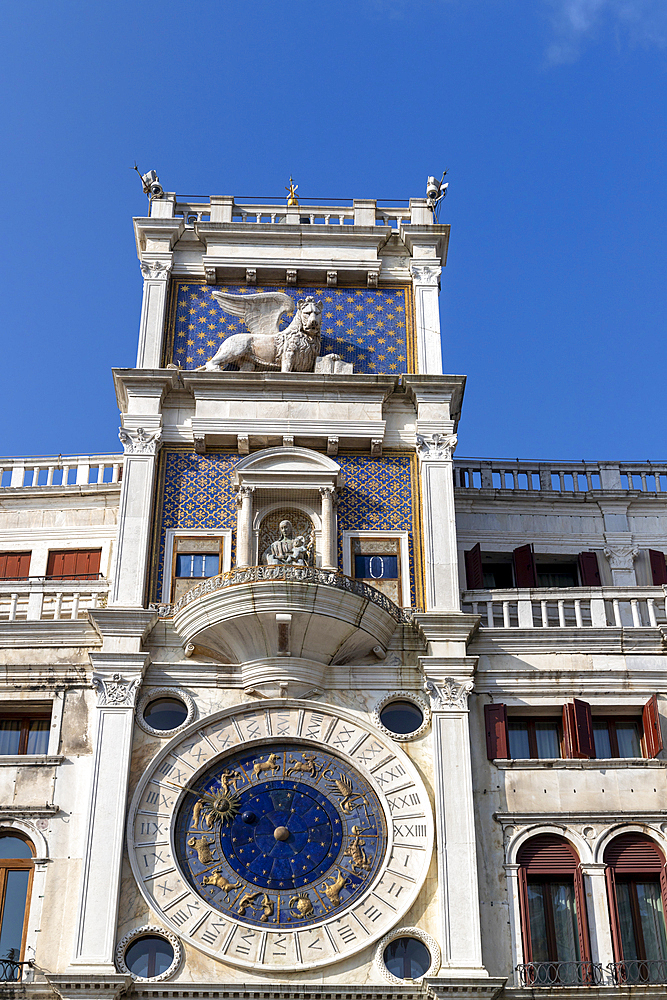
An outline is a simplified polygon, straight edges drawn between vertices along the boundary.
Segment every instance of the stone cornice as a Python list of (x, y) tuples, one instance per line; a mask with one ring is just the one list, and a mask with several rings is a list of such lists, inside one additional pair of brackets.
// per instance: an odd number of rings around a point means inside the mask
[(598, 628), (586, 627), (582, 628), (539, 628), (527, 629), (481, 628), (474, 637), (469, 652), (474, 655), (508, 653), (513, 654), (570, 652), (616, 654), (665, 653), (665, 642), (661, 628), (620, 628), (614, 627)]
[[(71, 620), (57, 620), (0, 622), (0, 648), (15, 647), (57, 647), (61, 648), (96, 647), (100, 646), (100, 638), (97, 632), (85, 618)], [(57, 675), (61, 672), (65, 675), (81, 668), (69, 664), (49, 665), (49, 674)], [(27, 668), (19, 664), (4, 668), (5, 675), (15, 671), (19, 672)]]
[[(96, 609), (88, 612), (89, 617), (105, 646), (104, 654), (114, 654), (118, 651), (124, 654), (133, 654), (138, 652), (141, 644), (157, 621), (157, 613), (139, 608), (128, 608), (119, 607), (107, 609)], [(127, 642), (131, 642), (134, 648), (130, 649)]]

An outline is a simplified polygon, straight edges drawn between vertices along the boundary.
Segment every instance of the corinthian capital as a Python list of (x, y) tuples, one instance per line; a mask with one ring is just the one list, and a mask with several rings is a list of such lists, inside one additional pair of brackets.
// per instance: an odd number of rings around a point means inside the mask
[(92, 683), (98, 694), (98, 707), (105, 707), (134, 708), (140, 682), (137, 678), (130, 681), (124, 679), (120, 673), (114, 673), (109, 679), (97, 674), (93, 674)]
[(416, 434), (417, 452), (422, 460), (432, 460), (451, 461), (457, 444), (457, 435), (451, 435), (449, 436), (437, 433), (430, 435), (426, 435)]
[(428, 678), (424, 681), (423, 689), (431, 699), (434, 710), (468, 710), (468, 697), (474, 686), (473, 681), (469, 680), (460, 682), (452, 678), (446, 678), (443, 684), (438, 685), (432, 680)]
[(158, 427), (155, 431), (147, 432), (143, 427), (139, 427), (134, 430), (121, 428), (119, 431), (119, 438), (123, 445), (125, 454), (155, 455), (160, 446), (162, 433), (162, 429)]
[(156, 260), (151, 261), (140, 262), (142, 274), (145, 279), (159, 279), (166, 280), (172, 268), (172, 264), (170, 261)]
[(410, 270), (415, 284), (431, 286), (438, 286), (440, 282), (441, 266), (423, 265), (412, 264)]

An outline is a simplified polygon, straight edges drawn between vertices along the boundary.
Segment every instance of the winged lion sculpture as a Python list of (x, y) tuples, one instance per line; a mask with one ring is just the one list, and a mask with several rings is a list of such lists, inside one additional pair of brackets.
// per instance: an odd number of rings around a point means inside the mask
[(296, 302), (296, 314), (289, 325), (282, 331), (278, 327), (281, 318), (294, 312), (295, 302), (290, 296), (281, 292), (267, 292), (250, 295), (241, 295), (213, 292), (213, 296), (224, 311), (242, 319), (249, 331), (227, 337), (214, 356), (196, 370), (220, 372), (229, 364), (236, 364), (241, 371), (313, 372), (321, 346), (322, 303), (309, 296)]

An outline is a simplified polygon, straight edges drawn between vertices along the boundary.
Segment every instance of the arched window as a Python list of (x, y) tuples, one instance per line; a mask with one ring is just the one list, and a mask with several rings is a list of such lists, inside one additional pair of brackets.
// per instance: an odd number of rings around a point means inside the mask
[(604, 855), (615, 962), (614, 968), (617, 982), (636, 984), (667, 983), (667, 939), (665, 925), (665, 913), (667, 909), (667, 879), (665, 869), (665, 858), (655, 843), (649, 838), (636, 833), (618, 836), (607, 846)]
[(5, 979), (20, 979), (20, 963), (23, 958), (27, 925), (28, 907), (34, 867), (34, 847), (28, 840), (14, 830), (0, 830), (0, 967)]
[(579, 859), (574, 849), (564, 838), (551, 834), (543, 834), (524, 843), (518, 852), (520, 901), (524, 958), (524, 966), (520, 968), (522, 985), (591, 985), (594, 981), (594, 970), (590, 962), (589, 939), (582, 877)]

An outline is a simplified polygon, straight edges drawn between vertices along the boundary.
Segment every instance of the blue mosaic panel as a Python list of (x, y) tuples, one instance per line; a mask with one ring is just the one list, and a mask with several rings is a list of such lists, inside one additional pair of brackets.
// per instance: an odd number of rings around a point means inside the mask
[[(295, 301), (310, 295), (323, 302), (321, 354), (337, 353), (347, 362), (354, 362), (354, 373), (397, 374), (416, 371), (413, 346), (408, 335), (409, 292), (406, 287), (385, 289), (351, 289), (300, 287), (211, 286), (190, 282), (174, 282), (175, 308), (173, 316), (173, 341), (172, 362), (188, 370), (195, 369), (213, 356), (226, 337), (248, 330), (239, 317), (225, 313), (213, 296), (214, 291), (243, 295), (274, 291), (287, 292)], [(285, 329), (294, 315), (282, 318), (280, 328)]]
[(159, 545), (158, 580), (158, 594), (162, 593), (162, 585), (166, 529), (200, 529), (213, 530), (234, 529), (236, 525), (236, 491), (232, 480), (234, 469), (242, 456), (235, 454), (213, 454), (201, 455), (178, 452), (165, 452), (164, 487)]
[(338, 455), (336, 459), (344, 473), (345, 485), (339, 492), (338, 509), (338, 523), (339, 535), (338, 546), (339, 566), (342, 571), (342, 547), (341, 532), (347, 530), (396, 530), (409, 532), (411, 602), (413, 607), (417, 606), (414, 541), (413, 537), (418, 509), (414, 479), (415, 456), (387, 454), (381, 458), (372, 459), (367, 456), (348, 456)]

